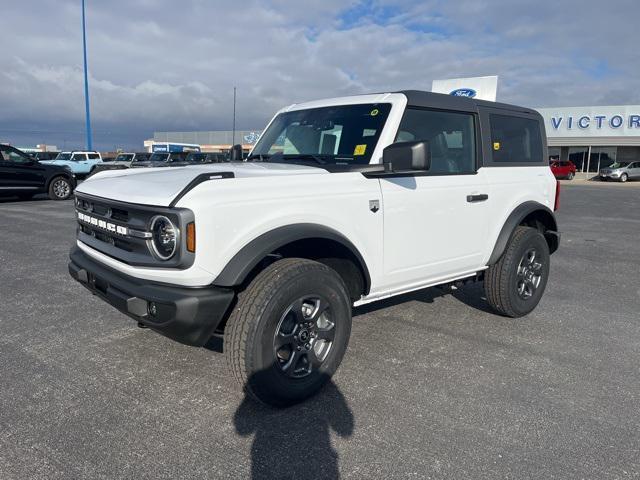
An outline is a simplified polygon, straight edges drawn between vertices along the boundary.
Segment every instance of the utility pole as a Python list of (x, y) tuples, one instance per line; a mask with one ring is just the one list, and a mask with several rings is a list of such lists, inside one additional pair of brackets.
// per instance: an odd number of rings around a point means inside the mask
[(235, 145), (235, 139), (236, 119), (236, 87), (234, 87), (233, 92), (233, 117), (232, 138), (232, 145)]
[(86, 131), (87, 151), (93, 151), (92, 139), (92, 135), (90, 115), (89, 89), (88, 82), (87, 50), (86, 43), (85, 11), (85, 0), (82, 0), (82, 24), (83, 46), (84, 74), (84, 88), (85, 102), (86, 124)]

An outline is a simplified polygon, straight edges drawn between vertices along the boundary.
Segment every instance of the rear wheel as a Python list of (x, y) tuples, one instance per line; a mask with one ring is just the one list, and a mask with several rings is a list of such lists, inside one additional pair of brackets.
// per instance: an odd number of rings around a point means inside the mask
[(281, 407), (297, 403), (316, 393), (336, 371), (346, 350), (351, 330), (351, 302), (343, 281), (335, 271), (324, 265), (310, 260), (293, 258), (279, 260), (262, 271), (238, 297), (238, 301), (226, 325), (224, 341), (224, 350), (229, 368), (234, 377), (249, 395), (266, 404)]
[(504, 315), (515, 318), (527, 315), (537, 306), (544, 292), (549, 274), (550, 258), (548, 245), (544, 237), (537, 229), (523, 226), (518, 226), (513, 234), (505, 251), (497, 263), (488, 268), (485, 278), (485, 291), (488, 303), (496, 310)]
[(68, 199), (71, 195), (72, 191), (72, 187), (69, 181), (64, 177), (56, 177), (50, 182), (48, 194), (50, 199), (55, 200), (64, 200)]

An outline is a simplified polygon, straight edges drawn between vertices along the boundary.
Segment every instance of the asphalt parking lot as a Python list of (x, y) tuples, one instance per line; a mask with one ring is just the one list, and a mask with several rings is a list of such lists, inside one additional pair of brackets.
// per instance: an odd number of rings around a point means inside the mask
[(343, 478), (638, 478), (640, 466), (640, 189), (619, 185), (564, 185), (559, 220), (563, 234), (561, 250), (552, 257), (552, 276), (540, 306), (529, 317), (512, 321), (489, 312), (478, 284), (452, 293), (431, 289), (356, 310), (349, 350), (334, 382), (313, 400), (286, 410), (275, 411), (249, 403), (226, 373), (219, 340), (202, 349), (182, 346), (148, 330), (138, 329), (134, 322), (91, 295), (67, 275), (67, 254), (75, 235), (73, 203), (43, 200), (0, 203), (0, 227), (2, 232), (0, 298), (0, 478), (251, 478), (333, 478), (338, 470)]

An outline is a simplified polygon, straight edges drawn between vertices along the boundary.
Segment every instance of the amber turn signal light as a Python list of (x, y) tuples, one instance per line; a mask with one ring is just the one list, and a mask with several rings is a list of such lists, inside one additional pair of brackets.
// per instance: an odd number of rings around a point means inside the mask
[(187, 251), (192, 252), (190, 253), (195, 253), (196, 247), (196, 231), (194, 222), (187, 223), (186, 234), (186, 243)]

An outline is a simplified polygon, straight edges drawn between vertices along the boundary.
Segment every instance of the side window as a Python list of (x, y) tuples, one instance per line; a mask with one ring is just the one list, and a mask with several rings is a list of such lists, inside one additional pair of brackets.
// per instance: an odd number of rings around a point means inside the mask
[(1, 146), (0, 147), (0, 161), (4, 161), (6, 162), (10, 161), (10, 157), (8, 149), (5, 148), (7, 147)]
[(88, 157), (90, 160), (94, 160), (99, 158), (99, 155), (96, 153), (90, 153), (89, 152)]
[(28, 156), (9, 147), (2, 146), (0, 149), (3, 161), (15, 163), (28, 163), (32, 160)]
[(74, 161), (86, 161), (87, 159), (86, 154), (84, 154), (76, 153), (75, 155), (74, 153), (71, 160)]
[(500, 163), (543, 163), (543, 153), (542, 140), (539, 122), (535, 120), (515, 116), (495, 114), (490, 114), (491, 138), (491, 145), (493, 161)]
[(473, 114), (448, 112), (420, 109), (408, 108), (405, 112), (396, 137), (396, 142), (419, 141), (428, 141), (431, 157), (431, 173), (453, 174), (472, 173), (476, 171), (476, 144), (474, 120)]

